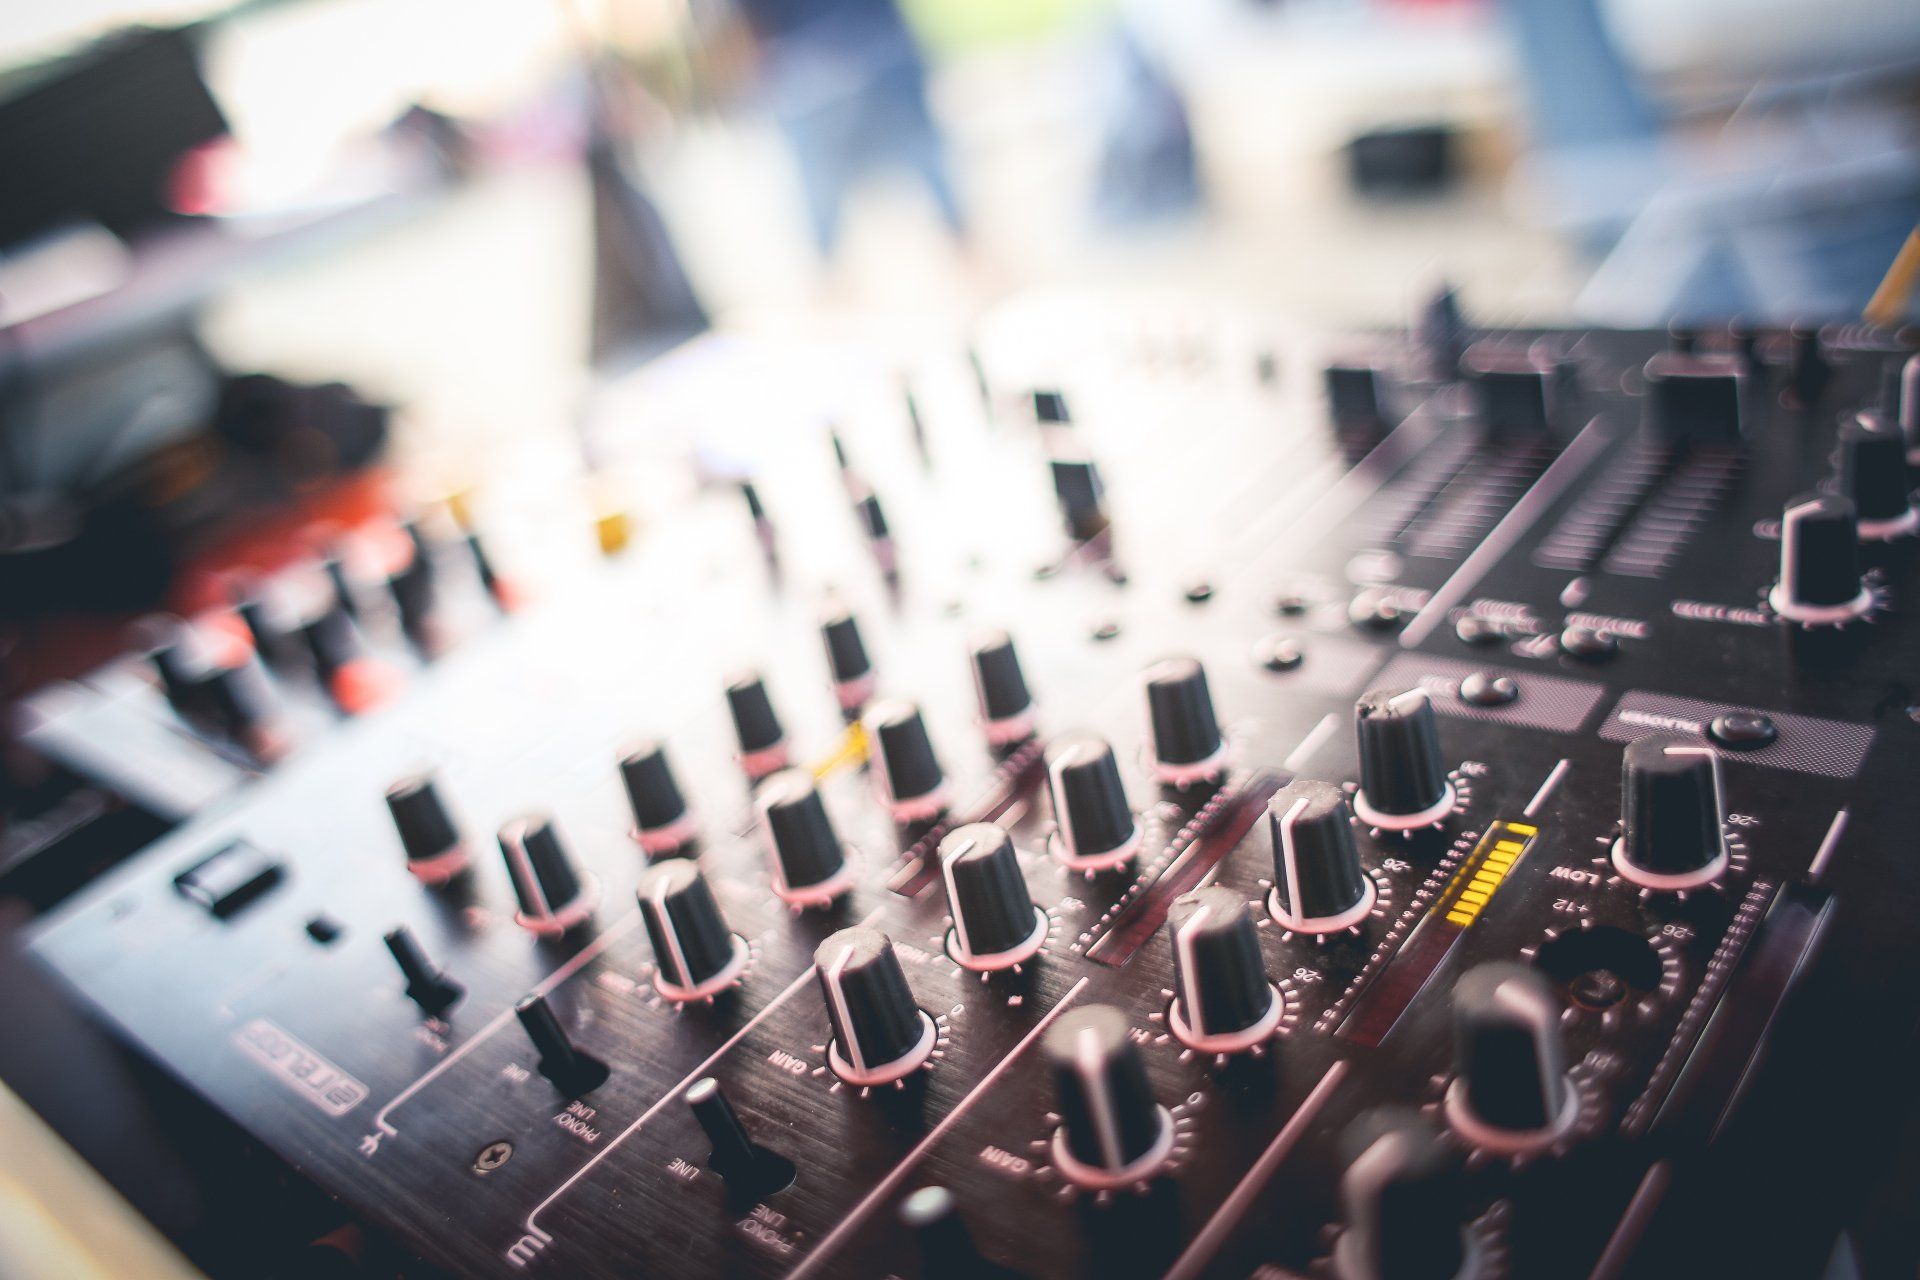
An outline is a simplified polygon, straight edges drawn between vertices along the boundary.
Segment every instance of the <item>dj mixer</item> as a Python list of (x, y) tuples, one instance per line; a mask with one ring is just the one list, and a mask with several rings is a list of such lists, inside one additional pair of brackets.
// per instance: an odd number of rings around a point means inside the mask
[[(333, 572), (319, 609), (182, 624), (237, 649), (250, 692), (176, 730), (196, 686), (134, 672), (57, 689), (39, 715), (42, 748), (160, 792), (195, 751), (211, 761), (173, 831), (47, 917), (32, 952), (112, 1032), (193, 1095), (208, 1127), (255, 1144), (428, 1276), (1341, 1278), (1819, 1274), (1844, 1227), (1872, 1265), (1914, 1258), (1900, 1129), (1911, 1123), (1920, 892), (1920, 628), (1913, 623), (1920, 376), (1910, 335), (1856, 326), (1620, 332), (1475, 329), (1443, 298), (1409, 332), (1316, 336), (1251, 313), (1120, 301), (1011, 307), (961, 341), (880, 355), (830, 336), (703, 338), (647, 371), (652, 430), (690, 438), (634, 544), (614, 557), (519, 554), (540, 599), (507, 616), (499, 576), (429, 521), (395, 554), (433, 585)], [(443, 614), (458, 642), (421, 644)]]

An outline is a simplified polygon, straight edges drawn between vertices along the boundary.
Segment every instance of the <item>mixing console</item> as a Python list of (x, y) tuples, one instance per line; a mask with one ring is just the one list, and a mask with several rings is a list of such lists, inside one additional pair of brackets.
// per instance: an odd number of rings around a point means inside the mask
[[(465, 630), (381, 709), (316, 730), (49, 919), (34, 951), (112, 1027), (243, 1133), (431, 1270), (494, 1276), (1331, 1276), (1343, 1279), (1816, 1273), (1848, 1213), (1892, 1163), (1915, 1018), (1920, 632), (1911, 624), (1920, 362), (1902, 336), (1860, 328), (1656, 333), (1471, 331), (1444, 302), (1412, 333), (1314, 341), (1258, 318), (1170, 306), (1034, 304), (1005, 311), (959, 348), (868, 356), (835, 343), (706, 338), (647, 373), (652, 431), (684, 431), (705, 484), (670, 502), (624, 555), (550, 574), (539, 607)], [(72, 720), (67, 738), (114, 759), (113, 743)]]

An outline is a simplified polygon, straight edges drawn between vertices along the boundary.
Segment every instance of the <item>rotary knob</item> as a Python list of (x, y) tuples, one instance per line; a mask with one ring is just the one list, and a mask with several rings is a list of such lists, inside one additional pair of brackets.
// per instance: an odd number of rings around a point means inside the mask
[(874, 692), (875, 674), (855, 617), (843, 609), (830, 616), (822, 625), (821, 632), (836, 700), (844, 712), (854, 715)]
[(1129, 806), (1114, 753), (1107, 741), (1090, 732), (1063, 734), (1048, 750), (1046, 756), (1052, 802), (1057, 825), (1052, 852), (1068, 867), (1089, 872), (1109, 869), (1128, 863), (1136, 853), (1142, 840), (1141, 828)]
[(429, 774), (421, 774), (401, 780), (386, 791), (386, 802), (407, 859), (408, 871), (424, 884), (441, 885), (465, 872), (471, 863), (469, 853)]
[(785, 767), (789, 761), (789, 752), (784, 728), (774, 707), (763, 677), (758, 672), (745, 672), (736, 676), (727, 686), (726, 695), (738, 750), (739, 763), (750, 779), (756, 780)]
[(1274, 863), (1274, 885), (1268, 900), (1269, 913), (1278, 923), (1295, 932), (1322, 936), (1352, 928), (1365, 919), (1376, 903), (1377, 888), (1361, 867), (1352, 829), (1352, 813), (1344, 790), (1330, 783), (1302, 779), (1290, 783), (1273, 797), (1267, 808)]
[(1254, 921), (1239, 895), (1218, 886), (1199, 889), (1175, 900), (1169, 915), (1174, 968), (1175, 997), (1168, 1013), (1169, 1028), (1179, 1041), (1197, 1052), (1220, 1054), (1245, 1051), (1266, 1040), (1278, 1025), (1284, 1008), (1280, 994), (1266, 976)]
[(1005, 630), (992, 630), (975, 637), (970, 644), (970, 661), (984, 733), (990, 744), (998, 746), (1023, 741), (1032, 735), (1034, 728), (1033, 702), (1011, 637)]
[(1342, 1137), (1350, 1159), (1338, 1185), (1346, 1224), (1335, 1242), (1331, 1257), (1338, 1280), (1469, 1280), (1484, 1273), (1481, 1240), (1464, 1226), (1469, 1218), (1465, 1181), (1459, 1160), (1430, 1122), (1417, 1112), (1396, 1108), (1380, 1108), (1361, 1114)]
[(661, 862), (645, 871), (637, 887), (638, 902), (656, 962), (654, 984), (662, 995), (675, 1002), (708, 1000), (737, 982), (749, 959), (746, 941), (730, 932), (708, 884), (693, 861), (678, 859)]
[(973, 823), (956, 828), (940, 842), (937, 854), (953, 924), (948, 940), (950, 955), (965, 968), (984, 972), (1012, 967), (1031, 957), (1047, 939), (1048, 919), (1032, 902), (1012, 839), (1004, 829), (991, 823)]
[(923, 821), (938, 816), (946, 807), (948, 794), (944, 772), (934, 751), (920, 708), (912, 702), (891, 698), (874, 706), (865, 719), (865, 730), (876, 747), (874, 781), (892, 816), (899, 822)]
[(1716, 879), (1728, 865), (1729, 855), (1722, 826), (1724, 814), (1719, 756), (1713, 748), (1675, 735), (1655, 735), (1634, 740), (1625, 748), (1622, 779), (1622, 835), (1613, 848), (1612, 863), (1627, 880), (1644, 888), (1666, 891), (1689, 890)]
[(1172, 1154), (1175, 1132), (1170, 1114), (1154, 1100), (1139, 1050), (1132, 1038), (1126, 1017), (1116, 1008), (1095, 1005), (1063, 1014), (1045, 1034), (1043, 1045), (1054, 1078), (1061, 1121), (1051, 1143), (1053, 1162), (1064, 1178), (1089, 1189), (1104, 1190), (1140, 1183), (1158, 1173)]
[(1110, 523), (1104, 500), (1104, 488), (1094, 461), (1084, 458), (1057, 458), (1050, 461), (1054, 490), (1067, 531), (1075, 542), (1088, 542), (1107, 531)]
[(1560, 1031), (1561, 1008), (1546, 979), (1525, 965), (1502, 962), (1479, 966), (1462, 977), (1455, 988), (1453, 1008), (1455, 1077), (1446, 1094), (1444, 1109), (1449, 1124), (1463, 1139), (1496, 1153), (1517, 1154), (1551, 1144), (1571, 1127), (1578, 1117), (1579, 1099), (1566, 1073), (1565, 1052)]
[(829, 1066), (843, 1082), (864, 1088), (897, 1082), (924, 1064), (930, 1058), (938, 1039), (934, 1020), (917, 1006), (891, 941), (880, 931), (862, 926), (841, 930), (828, 938), (816, 949), (815, 964), (833, 1035), (828, 1047)]
[(1226, 745), (1218, 726), (1205, 671), (1199, 661), (1190, 657), (1175, 657), (1158, 662), (1145, 673), (1155, 774), (1163, 782), (1182, 787), (1221, 776), (1225, 769)]
[(693, 817), (676, 780), (663, 743), (648, 739), (633, 746), (620, 759), (619, 770), (635, 822), (634, 838), (649, 855), (669, 854), (684, 849), (698, 834)]
[(1455, 806), (1455, 793), (1442, 759), (1436, 714), (1430, 697), (1423, 688), (1400, 691), (1375, 690), (1363, 695), (1355, 707), (1362, 783), (1352, 802), (1354, 811), (1368, 826), (1391, 831), (1406, 831), (1439, 823)]
[(822, 907), (850, 890), (854, 872), (812, 776), (803, 769), (787, 769), (773, 775), (760, 786), (756, 801), (773, 859), (773, 891), (793, 907)]
[(1782, 519), (1780, 576), (1769, 595), (1769, 602), (1781, 619), (1807, 626), (1842, 625), (1868, 612), (1873, 602), (1860, 570), (1857, 517), (1853, 503), (1843, 498), (1810, 491), (1788, 501)]
[(590, 919), (601, 895), (599, 882), (591, 873), (577, 869), (549, 818), (531, 816), (510, 821), (499, 830), (498, 838), (520, 906), (515, 921), (536, 935), (551, 936), (565, 933)]
[(1839, 431), (1840, 491), (1856, 507), (1858, 537), (1865, 540), (1886, 541), (1912, 534), (1920, 527), (1920, 510), (1912, 505), (1908, 481), (1907, 442), (1897, 428), (1882, 414), (1863, 412)]

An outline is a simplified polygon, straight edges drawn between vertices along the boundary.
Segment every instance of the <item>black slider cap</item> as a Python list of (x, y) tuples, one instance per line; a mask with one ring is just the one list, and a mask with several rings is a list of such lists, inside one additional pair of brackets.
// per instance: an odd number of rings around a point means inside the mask
[(1496, 437), (1539, 437), (1550, 431), (1555, 413), (1557, 362), (1535, 347), (1482, 341), (1469, 346), (1461, 362), (1480, 422)]
[(1862, 538), (1884, 539), (1914, 532), (1917, 517), (1911, 504), (1906, 441), (1896, 427), (1880, 413), (1864, 412), (1839, 430), (1840, 492), (1854, 504)]
[(1547, 1135), (1571, 1122), (1572, 1099), (1559, 1023), (1562, 1010), (1547, 980), (1529, 966), (1500, 961), (1473, 968), (1458, 981), (1454, 994), (1454, 1045), (1456, 1080), (1448, 1100), (1450, 1119), (1470, 1137), (1483, 1137), (1482, 1132)]
[(1330, 932), (1353, 925), (1370, 910), (1376, 891), (1361, 867), (1352, 829), (1352, 813), (1344, 789), (1324, 781), (1299, 779), (1282, 788), (1268, 804), (1268, 821), (1274, 865), (1274, 886), (1270, 906), (1276, 919), (1289, 927), (1310, 932)]
[(1218, 772), (1224, 767), (1223, 754), (1224, 743), (1218, 726), (1205, 671), (1199, 661), (1190, 657), (1173, 657), (1154, 664), (1146, 673), (1146, 688), (1154, 755), (1164, 780), (1183, 784)]
[(762, 783), (755, 799), (775, 858), (775, 891), (788, 900), (817, 906), (845, 890), (846, 855), (812, 775), (802, 768), (780, 770)]
[(450, 979), (430, 960), (411, 931), (404, 926), (399, 926), (384, 935), (384, 941), (406, 980), (405, 995), (430, 1016), (438, 1018), (464, 996), (464, 988)]
[(468, 863), (458, 829), (440, 797), (433, 776), (423, 773), (400, 780), (387, 789), (385, 797), (391, 817), (412, 871), (418, 877), (430, 883), (438, 883), (464, 870)]
[(687, 824), (689, 813), (687, 804), (675, 778), (663, 742), (646, 740), (632, 746), (620, 759), (619, 770), (636, 826), (644, 842), (648, 836), (663, 834), (676, 837), (674, 844), (685, 842), (680, 832)]
[(1169, 913), (1169, 935), (1174, 960), (1176, 1035), (1191, 1047), (1224, 1049), (1254, 1029), (1270, 1029), (1277, 1020), (1278, 995), (1266, 975), (1255, 923), (1242, 896), (1230, 890), (1213, 885), (1176, 898)]
[(1033, 904), (1011, 836), (1002, 828), (992, 823), (972, 823), (956, 828), (940, 841), (937, 854), (954, 928), (950, 939), (962, 964), (1005, 955), (1012, 963), (1030, 954), (1044, 938), (1046, 923)]
[(568, 1097), (579, 1097), (606, 1082), (609, 1075), (607, 1064), (573, 1046), (546, 997), (531, 993), (515, 1005), (515, 1012), (539, 1056), (537, 1070)]
[(727, 686), (726, 695), (737, 742), (742, 753), (748, 755), (777, 747), (784, 741), (785, 733), (762, 677), (757, 673), (750, 672), (738, 675)]
[(1111, 1006), (1096, 1005), (1077, 1008), (1058, 1018), (1041, 1041), (1054, 1079), (1062, 1127), (1056, 1139), (1056, 1156), (1062, 1147), (1072, 1163), (1065, 1170), (1069, 1177), (1084, 1170), (1100, 1176), (1149, 1171), (1137, 1167), (1168, 1143), (1168, 1119), (1153, 1097), (1140, 1051), (1133, 1040), (1126, 1015)]
[(585, 922), (591, 916), (598, 883), (576, 869), (551, 820), (531, 815), (510, 821), (499, 830), (498, 838), (520, 908), (516, 918), (521, 925), (539, 934), (562, 933)]
[(725, 986), (745, 963), (746, 951), (743, 942), (730, 932), (709, 886), (695, 863), (678, 858), (653, 865), (642, 876), (635, 891), (655, 959), (660, 991), (674, 999), (707, 998)]
[(1035, 389), (1030, 396), (1035, 417), (1038, 422), (1051, 425), (1068, 423), (1071, 419), (1066, 399), (1061, 391), (1053, 389)]
[(885, 1083), (918, 1066), (932, 1047), (928, 1019), (917, 1006), (894, 948), (885, 934), (863, 925), (835, 932), (817, 948), (814, 959), (833, 1038), (830, 1062), (838, 1075), (857, 1086)]
[[(936, 756), (921, 711), (913, 702), (890, 698), (874, 706), (865, 719), (865, 730), (877, 746), (877, 779), (887, 800), (896, 806), (938, 808), (938, 796), (945, 783), (945, 774)], [(933, 816), (927, 812), (915, 812), (911, 817)]]
[(976, 636), (970, 643), (970, 662), (981, 714), (992, 738), (995, 725), (1024, 736), (1029, 726), (1021, 723), (1032, 709), (1033, 702), (1010, 634), (1003, 630), (992, 630)]
[(861, 496), (856, 503), (856, 513), (868, 538), (876, 542), (890, 537), (889, 525), (880, 501), (876, 494), (870, 492)]
[(1378, 1108), (1361, 1114), (1347, 1129), (1341, 1140), (1348, 1162), (1338, 1184), (1346, 1223), (1332, 1250), (1337, 1280), (1452, 1280), (1479, 1274), (1471, 1261), (1481, 1248), (1465, 1226), (1470, 1215), (1461, 1160), (1424, 1115), (1407, 1108)]
[(1046, 753), (1050, 789), (1057, 828), (1055, 853), (1070, 866), (1099, 869), (1126, 861), (1137, 847), (1141, 832), (1127, 799), (1118, 764), (1110, 745), (1096, 734), (1076, 731), (1056, 738)]
[(1334, 362), (1325, 367), (1324, 377), (1331, 421), (1336, 428), (1376, 432), (1384, 430), (1389, 424), (1384, 410), (1379, 376), (1375, 367), (1367, 363)]
[(1663, 442), (1674, 446), (1729, 446), (1739, 444), (1744, 434), (1742, 411), (1744, 368), (1734, 356), (1692, 355), (1663, 351), (1651, 358), (1643, 369), (1647, 388), (1644, 415), (1646, 426)]

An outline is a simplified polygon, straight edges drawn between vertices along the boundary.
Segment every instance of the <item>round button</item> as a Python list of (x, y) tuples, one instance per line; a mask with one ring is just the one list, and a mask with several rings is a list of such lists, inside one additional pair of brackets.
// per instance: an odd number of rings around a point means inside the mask
[(1290, 672), (1301, 666), (1304, 661), (1304, 650), (1296, 639), (1283, 635), (1273, 635), (1260, 640), (1254, 648), (1254, 660), (1267, 671), (1278, 673)]
[(1348, 606), (1348, 618), (1353, 625), (1364, 630), (1383, 631), (1396, 628), (1404, 622), (1403, 611), (1382, 592), (1368, 588), (1355, 594)]
[(1770, 744), (1778, 737), (1777, 727), (1770, 717), (1758, 712), (1730, 712), (1715, 717), (1709, 724), (1708, 735), (1719, 745), (1735, 750), (1754, 750)]
[(1480, 615), (1469, 614), (1460, 618), (1455, 627), (1455, 634), (1463, 642), (1474, 645), (1491, 645), (1499, 642), (1503, 637), (1500, 627), (1492, 620)]
[(1619, 642), (1612, 636), (1598, 629), (1582, 626), (1569, 626), (1560, 633), (1559, 646), (1563, 653), (1578, 660), (1590, 662), (1604, 661), (1614, 656), (1619, 651)]
[(1213, 598), (1214, 589), (1210, 582), (1202, 580), (1190, 584), (1184, 591), (1184, 598), (1189, 604), (1199, 605), (1207, 603)]
[(1520, 695), (1519, 686), (1510, 677), (1480, 671), (1471, 673), (1462, 679), (1457, 693), (1461, 700), (1475, 706), (1486, 707), (1504, 706), (1517, 700)]
[(1306, 593), (1294, 590), (1284, 590), (1275, 596), (1273, 604), (1274, 611), (1281, 616), (1299, 616), (1305, 614), (1311, 605)]

